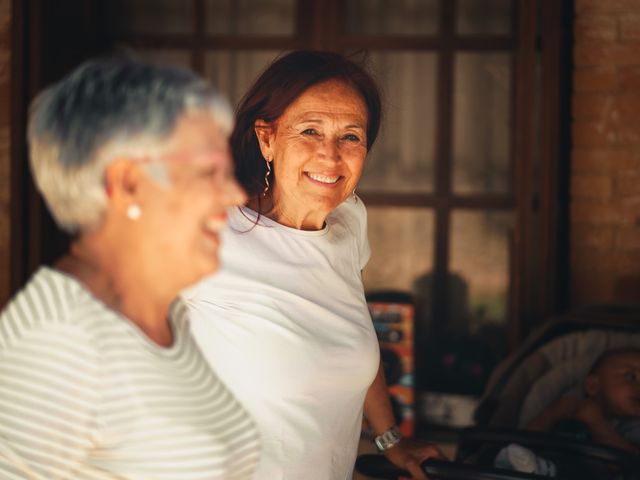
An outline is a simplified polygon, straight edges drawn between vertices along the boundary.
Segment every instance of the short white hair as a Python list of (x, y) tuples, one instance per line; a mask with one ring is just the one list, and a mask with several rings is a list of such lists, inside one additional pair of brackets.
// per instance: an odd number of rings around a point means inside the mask
[(131, 157), (158, 157), (161, 143), (172, 133), (179, 118), (191, 112), (208, 112), (227, 135), (232, 129), (232, 115), (228, 103), (212, 86), (190, 71), (175, 67), (152, 65), (126, 60), (111, 59), (87, 62), (57, 83), (42, 91), (30, 106), (28, 137), (31, 170), (37, 186), (59, 226), (70, 233), (92, 229), (100, 224), (107, 204), (104, 180), (106, 169), (113, 160), (124, 155)]

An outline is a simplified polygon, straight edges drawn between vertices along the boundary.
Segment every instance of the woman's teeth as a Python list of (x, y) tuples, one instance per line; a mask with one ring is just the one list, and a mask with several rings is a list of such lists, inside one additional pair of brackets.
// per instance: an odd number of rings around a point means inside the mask
[(328, 176), (311, 173), (307, 173), (308, 176), (312, 179), (323, 183), (332, 184), (337, 182), (340, 177), (338, 176)]

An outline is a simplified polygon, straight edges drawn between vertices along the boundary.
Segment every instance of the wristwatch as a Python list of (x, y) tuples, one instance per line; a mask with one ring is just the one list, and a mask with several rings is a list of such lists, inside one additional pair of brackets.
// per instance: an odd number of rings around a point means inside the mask
[(380, 435), (374, 438), (374, 442), (378, 450), (378, 451), (382, 452), (392, 447), (398, 443), (402, 438), (399, 428), (395, 425)]

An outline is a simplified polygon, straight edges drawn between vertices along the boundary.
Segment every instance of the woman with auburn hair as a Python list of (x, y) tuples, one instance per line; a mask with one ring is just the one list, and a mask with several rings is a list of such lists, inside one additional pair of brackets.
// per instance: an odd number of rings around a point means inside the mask
[(370, 256), (365, 207), (355, 192), (367, 155), (377, 136), (381, 114), (380, 96), (374, 80), (362, 67), (337, 53), (296, 51), (277, 59), (256, 81), (239, 105), (231, 141), (239, 181), (248, 192), (248, 203), (230, 212), (229, 227), (224, 234), (223, 267), (219, 276), (207, 278), (185, 294), (197, 340), (212, 365), (216, 365), (223, 380), (254, 417), (263, 441), (263, 451), (256, 475), (257, 479), (295, 479), (342, 480), (351, 478), (360, 435), (363, 411), (377, 436), (376, 445), (388, 458), (420, 479), (425, 478), (418, 464), (428, 457), (442, 455), (433, 445), (401, 438), (395, 423), (381, 366), (377, 340), (365, 299), (361, 273)]

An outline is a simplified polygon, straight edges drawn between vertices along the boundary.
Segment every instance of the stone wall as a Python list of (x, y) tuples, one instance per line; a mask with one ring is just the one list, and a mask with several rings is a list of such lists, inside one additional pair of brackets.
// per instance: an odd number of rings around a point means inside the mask
[(573, 103), (571, 197), (571, 300), (574, 307), (600, 302), (640, 300), (640, 0), (575, 0), (574, 61), (575, 67), (573, 80), (574, 92)]
[(9, 295), (10, 287), (10, 175), (10, 144), (11, 82), (11, 0), (0, 0), (0, 306), (4, 305)]

